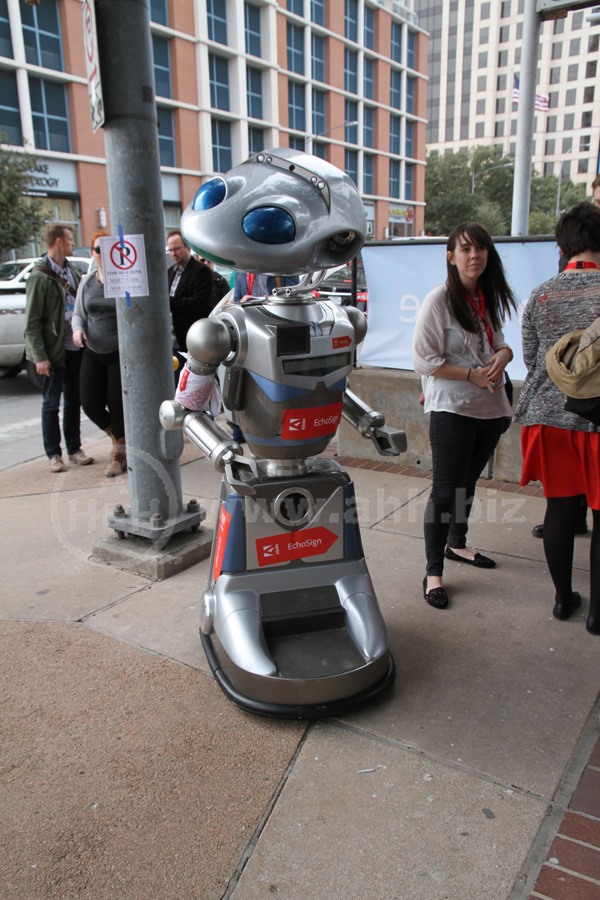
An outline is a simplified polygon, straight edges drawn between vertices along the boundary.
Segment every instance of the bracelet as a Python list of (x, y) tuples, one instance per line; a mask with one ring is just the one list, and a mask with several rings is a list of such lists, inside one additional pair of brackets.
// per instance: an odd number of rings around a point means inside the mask
[(470, 368), (469, 367), (467, 376), (466, 381), (469, 381), (471, 376), (472, 369)]
[(510, 355), (509, 362), (510, 362), (514, 359), (514, 354), (510, 346), (506, 345), (501, 345), (501, 346), (497, 348), (496, 352), (498, 352), (501, 350), (506, 350), (508, 351)]

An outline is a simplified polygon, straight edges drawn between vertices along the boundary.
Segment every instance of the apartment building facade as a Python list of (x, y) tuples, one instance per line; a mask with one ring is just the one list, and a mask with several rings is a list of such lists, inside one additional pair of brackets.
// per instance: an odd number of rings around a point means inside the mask
[[(522, 46), (524, 0), (451, 0), (441, 3), (436, 0), (414, 0), (419, 23), (429, 34), (427, 113), (427, 150), (442, 152), (465, 152), (479, 145), (500, 146), (505, 154), (514, 153), (518, 109), (517, 102)], [(600, 84), (599, 67), (600, 25), (588, 21), (589, 14), (600, 11), (600, 7), (568, 12), (566, 16), (542, 22), (538, 60), (534, 131), (533, 164), (539, 175), (552, 175), (589, 186), (598, 170), (600, 134)]]
[[(370, 238), (419, 234), (423, 226), (427, 36), (419, 26), (411, 0), (149, 0), (165, 224), (166, 230), (177, 226), (182, 209), (189, 203), (202, 181), (243, 161), (250, 154), (269, 147), (288, 146), (321, 156), (351, 174), (364, 200)], [(80, 245), (88, 244), (95, 229), (109, 225), (108, 196), (102, 130), (93, 133), (87, 92), (81, 0), (41, 0), (36, 6), (21, 0), (0, 0), (0, 131), (4, 142), (25, 148), (35, 159), (28, 190), (38, 197), (46, 218), (70, 222)]]

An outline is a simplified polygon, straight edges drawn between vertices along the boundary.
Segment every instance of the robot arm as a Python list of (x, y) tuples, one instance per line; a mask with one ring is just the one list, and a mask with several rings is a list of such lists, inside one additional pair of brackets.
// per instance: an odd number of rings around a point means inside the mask
[(361, 436), (371, 439), (377, 450), (382, 455), (389, 455), (396, 456), (407, 450), (407, 441), (405, 432), (386, 426), (384, 416), (368, 407), (361, 399), (350, 390), (346, 390), (343, 396), (343, 407), (342, 412), (343, 418), (357, 430)]

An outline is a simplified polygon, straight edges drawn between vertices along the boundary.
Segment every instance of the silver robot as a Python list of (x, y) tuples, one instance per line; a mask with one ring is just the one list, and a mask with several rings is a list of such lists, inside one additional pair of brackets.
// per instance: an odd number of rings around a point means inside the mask
[(245, 272), (303, 276), (297, 286), (273, 289), (272, 295), (222, 308), (216, 316), (196, 322), (187, 334), (189, 373), (211, 381), (219, 369), (225, 407), (240, 426), (252, 455), (246, 455), (208, 412), (188, 408), (173, 400), (162, 404), (160, 414), (163, 428), (181, 428), (224, 476), (200, 628), (204, 650), (219, 685), (231, 700), (250, 712), (279, 717), (312, 719), (344, 712), (374, 699), (394, 681), (395, 667), (385, 626), (363, 554), (352, 480), (336, 461), (318, 457), (336, 433), (342, 416), (386, 456), (406, 451), (405, 433), (385, 426), (385, 420), (345, 387), (353, 366), (355, 350), (366, 334), (366, 319), (359, 310), (315, 299), (314, 292), (327, 269), (355, 257), (364, 242), (365, 218), (360, 196), (349, 176), (321, 159), (282, 147), (261, 153), (203, 185), (181, 217), (181, 229), (189, 246), (202, 256)]

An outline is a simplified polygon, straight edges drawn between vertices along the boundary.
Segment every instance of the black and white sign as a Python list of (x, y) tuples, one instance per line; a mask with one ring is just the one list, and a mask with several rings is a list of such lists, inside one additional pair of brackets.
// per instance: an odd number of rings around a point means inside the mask
[(93, 0), (84, 0), (82, 9), (84, 40), (84, 49), (89, 98), (92, 121), (92, 128), (94, 133), (105, 124), (105, 118), (99, 65), (97, 36), (94, 4)]
[(105, 286), (105, 293), (106, 297), (141, 296), (148, 296), (148, 279), (145, 250), (144, 235), (123, 235), (122, 239), (118, 237), (103, 237), (99, 240)]

